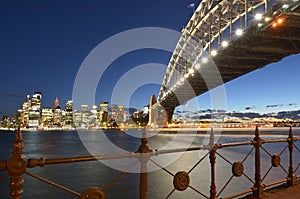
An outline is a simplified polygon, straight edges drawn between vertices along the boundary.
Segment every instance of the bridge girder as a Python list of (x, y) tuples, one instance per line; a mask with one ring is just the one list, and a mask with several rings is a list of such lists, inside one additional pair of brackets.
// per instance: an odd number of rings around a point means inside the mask
[[(300, 52), (300, 10), (298, 2), (290, 1), (291, 5), (289, 9), (283, 10), (281, 4), (277, 10), (273, 9), (265, 14), (265, 18), (272, 18), (267, 21), (263, 21), (263, 25), (259, 26), (258, 21), (245, 29), (242, 37), (232, 38), (232, 33), (233, 23), (237, 21), (245, 25), (248, 13), (254, 11), (261, 6), (265, 6), (267, 12), (269, 9), (269, 2), (260, 0), (250, 3), (250, 1), (231, 1), (227, 2), (222, 0), (217, 3), (212, 3), (215, 1), (207, 1), (206, 3), (211, 2), (210, 6), (201, 3), (186, 27), (183, 31), (178, 43), (170, 60), (167, 70), (158, 98), (159, 103), (165, 107), (170, 107), (174, 108), (194, 97), (208, 91), (207, 83), (208, 84), (217, 86), (221, 84), (216, 77), (216, 71), (209, 70), (212, 64), (216, 65), (222, 77), (224, 83), (240, 76), (271, 63), (279, 61), (285, 57)], [(276, 28), (272, 28), (272, 24), (277, 17), (284, 17), (284, 24), (280, 27)], [(229, 46), (225, 48), (221, 47), (221, 42), (225, 34), (228, 34), (228, 28), (230, 35)], [(200, 57), (205, 55), (211, 58), (209, 62), (205, 63), (200, 62)], [(212, 58), (211, 51), (214, 45), (218, 50), (218, 54)], [(188, 75), (184, 81), (178, 84), (186, 73)], [(201, 68), (196, 70), (196, 63), (201, 64)], [(187, 84), (194, 89), (185, 89)], [(194, 70), (192, 75), (189, 73), (189, 68)], [(205, 76), (205, 81), (202, 77)]]

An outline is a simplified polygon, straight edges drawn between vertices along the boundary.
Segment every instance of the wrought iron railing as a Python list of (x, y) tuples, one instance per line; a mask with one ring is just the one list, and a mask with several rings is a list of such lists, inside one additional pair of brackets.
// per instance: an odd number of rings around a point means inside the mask
[[(277, 185), (286, 183), (287, 186), (294, 186), (296, 179), (300, 177), (295, 175), (300, 166), (299, 162), (294, 170), (294, 150), (299, 153), (300, 149), (296, 144), (300, 139), (295, 137), (291, 127), (287, 138), (265, 140), (261, 138), (258, 128), (255, 129), (255, 136), (252, 141), (219, 144), (215, 144), (214, 141), (213, 131), (211, 132), (209, 144), (196, 147), (159, 150), (152, 150), (148, 145), (148, 141), (145, 131), (141, 140), (141, 144), (136, 152), (122, 154), (78, 157), (69, 158), (49, 159), (42, 158), (38, 159), (31, 158), (27, 159), (25, 155), (22, 135), (20, 129), (17, 132), (13, 147), (13, 151), (9, 160), (5, 161), (0, 161), (0, 171), (7, 171), (5, 175), (0, 176), (0, 180), (10, 177), (10, 194), (13, 199), (19, 199), (23, 192), (23, 176), (27, 175), (72, 194), (81, 199), (101, 199), (106, 198), (106, 191), (112, 187), (117, 182), (133, 167), (140, 163), (139, 199), (147, 199), (148, 179), (147, 167), (150, 162), (155, 165), (165, 172), (173, 177), (173, 189), (165, 196), (161, 196), (161, 198), (168, 198), (173, 195), (176, 191), (184, 192), (188, 188), (192, 190), (202, 198), (208, 198), (213, 199), (220, 198), (221, 194), (226, 190), (230, 182), (235, 178), (243, 177), (252, 185), (246, 190), (241, 191), (224, 198), (235, 198), (250, 194), (257, 198), (263, 198), (264, 190)], [(40, 167), (47, 165), (111, 159), (120, 159), (122, 158), (130, 158), (135, 159), (128, 168), (121, 172), (112, 182), (101, 189), (97, 187), (90, 188), (82, 193), (77, 192), (68, 188), (29, 172), (29, 168)], [(192, 167), (187, 171), (181, 171), (173, 172), (168, 168), (163, 166), (152, 157), (167, 154), (187, 152), (192, 151), (203, 151), (204, 153)], [(210, 169), (210, 185), (207, 186), (207, 191), (209, 188), (209, 193), (205, 193), (191, 184), (190, 175), (203, 161), (209, 159)], [(223, 186), (217, 189), (216, 182), (216, 165), (218, 160), (223, 160), (231, 167), (230, 176)], [(239, 161), (233, 161), (224, 154), (220, 153), (222, 149), (241, 147), (251, 147)], [(286, 174), (285, 178), (265, 184), (265, 180), (273, 168), (279, 168)], [(272, 154), (264, 145), (278, 143), (286, 144), (280, 152), (276, 154)], [(252, 170), (254, 166), (254, 177), (245, 171), (244, 164), (251, 156), (254, 156), (254, 164), (252, 164)], [(270, 158), (271, 165), (263, 175), (261, 171), (262, 164), (260, 162), (266, 159), (261, 157), (261, 152), (264, 152), (266, 157)], [(284, 153), (288, 153), (288, 168), (285, 168), (281, 160)]]

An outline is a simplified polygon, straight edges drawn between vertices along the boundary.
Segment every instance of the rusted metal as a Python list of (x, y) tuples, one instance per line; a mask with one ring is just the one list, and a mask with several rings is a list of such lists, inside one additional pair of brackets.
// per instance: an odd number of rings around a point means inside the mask
[[(138, 160), (134, 164), (140, 162), (141, 166), (140, 181), (140, 199), (146, 199), (148, 186), (147, 179), (147, 165), (149, 160), (170, 174), (174, 177), (173, 181), (174, 189), (168, 196), (169, 197), (173, 194), (175, 190), (179, 190), (183, 191), (189, 187), (206, 198), (216, 199), (225, 188), (231, 179), (226, 184), (217, 195), (216, 184), (216, 156), (219, 156), (232, 165), (233, 176), (238, 176), (245, 175), (255, 186), (250, 190), (243, 191), (227, 198), (238, 197), (252, 191), (255, 198), (262, 198), (264, 188), (287, 182), (288, 186), (292, 186), (295, 184), (295, 180), (300, 177), (300, 176), (295, 176), (295, 171), (293, 167), (293, 154), (294, 148), (298, 149), (294, 144), (295, 142), (300, 140), (300, 138), (295, 138), (291, 128), (287, 139), (266, 140), (261, 139), (258, 127), (255, 131), (255, 136), (252, 142), (243, 142), (224, 144), (214, 144), (213, 139), (213, 131), (211, 131), (210, 143), (206, 146), (184, 148), (161, 150), (152, 150), (148, 145), (148, 140), (146, 135), (146, 131), (144, 131), (138, 151), (131, 153), (110, 155), (78, 157), (73, 158), (47, 159), (42, 158), (38, 159), (26, 159), (24, 152), (23, 140), (20, 130), (17, 131), (13, 152), (11, 158), (7, 161), (0, 161), (0, 171), (8, 170), (8, 174), (0, 176), (0, 180), (10, 176), (11, 180), (10, 185), (12, 199), (19, 199), (23, 191), (23, 175), (26, 174), (54, 186), (80, 197), (80, 199), (87, 199), (91, 198), (100, 199), (105, 198), (105, 191), (95, 187), (88, 190), (81, 194), (43, 178), (40, 177), (26, 171), (26, 168), (32, 168), (38, 166), (43, 166), (49, 164), (55, 164), (76, 162), (91, 161), (101, 159), (135, 158)], [(202, 157), (189, 172), (181, 171), (175, 174), (175, 175), (157, 163), (150, 159), (151, 156), (165, 154), (189, 151), (196, 151), (198, 150), (210, 150), (207, 154)], [(189, 174), (209, 153), (209, 157), (211, 166), (211, 174), (210, 197), (206, 196), (190, 185), (190, 179)], [(253, 145), (253, 147), (246, 156), (244, 160), (240, 162), (236, 162), (232, 163), (216, 151), (220, 148), (227, 147), (243, 146), (241, 145)], [(282, 180), (263, 185), (262, 183), (263, 179), (267, 176), (272, 167), (280, 167), (287, 173), (287, 178)], [(249, 177), (244, 174), (244, 170), (243, 163), (255, 148), (255, 183)], [(271, 158), (272, 166), (262, 179), (261, 177), (260, 164), (260, 151), (262, 148)], [(279, 154), (271, 155), (262, 145), (266, 143), (278, 143), (276, 142), (289, 143)], [(280, 157), (287, 148), (289, 148), (289, 169), (287, 171), (282, 167)], [(113, 186), (118, 180), (126, 174), (131, 165), (127, 170), (123, 172), (109, 185), (107, 187)]]
[(190, 182), (190, 178), (188, 173), (184, 171), (180, 171), (176, 173), (173, 179), (173, 184), (175, 189), (179, 191), (183, 191), (187, 189), (189, 186)]
[(271, 183), (265, 184), (264, 183), (264, 187), (268, 187), (280, 184), (287, 182), (287, 179), (281, 179), (283, 180), (279, 180)]
[(279, 155), (278, 154), (274, 154), (272, 157), (271, 162), (272, 166), (275, 167), (279, 167), (281, 162), (281, 159)]
[(232, 173), (235, 177), (239, 177), (243, 175), (244, 169), (243, 163), (239, 161), (238, 162), (234, 162), (232, 166)]
[(53, 186), (55, 187), (63, 190), (77, 196), (81, 196), (82, 195), (70, 189), (58, 184), (46, 179), (41, 177), (29, 172), (26, 172), (26, 175), (30, 176), (43, 182)]
[(216, 193), (217, 195), (216, 184), (216, 174), (215, 169), (216, 159), (216, 155), (217, 145), (216, 145), (211, 149), (209, 157), (211, 166), (211, 178), (210, 195), (210, 199), (215, 199), (217, 198)]
[(141, 140), (141, 144), (139, 147), (137, 152), (135, 152), (140, 154), (139, 160), (140, 162), (140, 199), (147, 199), (148, 181), (147, 166), (149, 158), (150, 158), (149, 153), (150, 153), (154, 150), (150, 149), (150, 148), (148, 144), (148, 140), (146, 132), (146, 128), (145, 126)]
[(260, 149), (261, 145), (265, 142), (260, 138), (260, 133), (258, 129), (258, 127), (256, 127), (255, 134), (255, 136), (253, 140), (253, 144), (255, 148), (255, 182), (254, 187), (256, 188), (253, 192), (254, 197), (261, 199), (263, 196), (263, 186), (261, 178), (260, 157)]
[(292, 129), (290, 126), (289, 135), (289, 136), (287, 140), (288, 141), (289, 149), (289, 173), (287, 177), (288, 177), (287, 185), (290, 186), (294, 186), (295, 184), (295, 177), (293, 165), (293, 157), (294, 143), (295, 141)]
[(105, 192), (97, 187), (94, 187), (89, 189), (85, 191), (84, 191), (80, 197), (80, 199), (104, 199), (106, 198), (105, 193)]
[(24, 152), (24, 148), (22, 135), (20, 129), (17, 130), (15, 141), (14, 139), (13, 151), (11, 156), (7, 163), (7, 170), (9, 171), (10, 179), (9, 188), (10, 186), (10, 194), (13, 199), (19, 199), (21, 195), (23, 192), (23, 186), (24, 182), (23, 177), (26, 171), (27, 165), (27, 160)]

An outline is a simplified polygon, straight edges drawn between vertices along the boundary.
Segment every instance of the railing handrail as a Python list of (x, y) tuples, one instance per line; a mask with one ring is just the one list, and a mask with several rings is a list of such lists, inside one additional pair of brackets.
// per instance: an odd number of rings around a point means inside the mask
[[(38, 166), (42, 167), (46, 165), (89, 161), (115, 159), (130, 158), (134, 158), (141, 163), (140, 184), (140, 198), (147, 198), (147, 164), (149, 160), (174, 177), (174, 190), (170, 193), (168, 197), (176, 190), (182, 191), (176, 181), (180, 173), (180, 178), (187, 178), (188, 183), (184, 185), (184, 190), (189, 187), (196, 191), (204, 197), (213, 199), (218, 197), (231, 181), (232, 177), (221, 190), (217, 194), (216, 187), (216, 169), (215, 171), (216, 157), (218, 156), (232, 165), (232, 176), (238, 177), (243, 175), (254, 184), (252, 188), (233, 195), (227, 198), (238, 197), (252, 192), (256, 198), (262, 198), (264, 189), (276, 185), (281, 184), (286, 182), (288, 186), (294, 186), (296, 180), (299, 176), (295, 176), (295, 170), (299, 169), (300, 162), (296, 169), (293, 168), (293, 151), (295, 147), (300, 152), (298, 147), (294, 143), (300, 140), (300, 137), (296, 138), (293, 136), (292, 127), (290, 129), (288, 138), (272, 139), (264, 140), (260, 138), (260, 133), (256, 127), (254, 139), (252, 141), (215, 144), (211, 138), (208, 145), (197, 146), (182, 148), (165, 149), (161, 150), (157, 149), (153, 150), (148, 146), (148, 140), (144, 131), (142, 143), (137, 151), (123, 154), (113, 154), (93, 156), (70, 157), (64, 158), (48, 159), (42, 158), (38, 159), (32, 158), (26, 159), (24, 151), (23, 140), (20, 129), (18, 129), (14, 143), (14, 149), (11, 158), (7, 161), (0, 161), (0, 171), (8, 170), (7, 174), (0, 176), (0, 180), (10, 176), (11, 180), (10, 184), (11, 194), (12, 198), (19, 198), (23, 191), (23, 175), (26, 174), (61, 189), (73, 194), (82, 198), (86, 195), (86, 192), (99, 194), (105, 198), (105, 191), (110, 187), (124, 175), (126, 174), (129, 168), (125, 171), (109, 185), (104, 190), (92, 188), (81, 194), (62, 186), (33, 174), (26, 171), (26, 168), (32, 168)], [(209, 152), (199, 160), (195, 166), (190, 171), (186, 172), (181, 171), (175, 174), (169, 171), (158, 163), (150, 159), (151, 157), (166, 154), (187, 152), (203, 150)], [(211, 168), (211, 184), (209, 197), (197, 190), (189, 184), (189, 174), (209, 153)], [(233, 163), (221, 154), (217, 152), (219, 149), (239, 146), (254, 146), (242, 161)], [(287, 178), (266, 184), (263, 184), (263, 180), (268, 174), (272, 167), (280, 167), (287, 173)], [(255, 182), (243, 172), (243, 162), (247, 159), (255, 148)], [(272, 159), (272, 166), (262, 179), (260, 168), (260, 149), (263, 149)], [(272, 155), (262, 147), (267, 143), (288, 143), (288, 146), (279, 154)], [(288, 148), (289, 150), (289, 166), (288, 171), (281, 166), (280, 159), (280, 155)], [(213, 130), (210, 137), (213, 138)], [(135, 166), (136, 162), (130, 166)]]

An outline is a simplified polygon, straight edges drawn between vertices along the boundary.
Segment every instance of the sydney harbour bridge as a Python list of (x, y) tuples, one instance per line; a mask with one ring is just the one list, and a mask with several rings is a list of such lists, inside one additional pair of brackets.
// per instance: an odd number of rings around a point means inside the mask
[(300, 49), (300, 2), (297, 0), (281, 0), (277, 1), (263, 0), (203, 0), (195, 11), (185, 28), (182, 29), (182, 34), (177, 44), (169, 62), (158, 97), (152, 96), (150, 104), (151, 109), (148, 124), (155, 126), (160, 119), (159, 112), (164, 112), (165, 117), (164, 121), (166, 125), (171, 122), (174, 110), (177, 106), (185, 104), (187, 101), (229, 81), (274, 62), (277, 62), (290, 55), (299, 53)]

